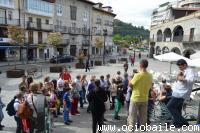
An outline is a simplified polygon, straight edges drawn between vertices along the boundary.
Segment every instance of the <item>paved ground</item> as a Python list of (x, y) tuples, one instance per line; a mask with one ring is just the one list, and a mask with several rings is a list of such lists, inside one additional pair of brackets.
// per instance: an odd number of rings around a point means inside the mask
[[(81, 114), (81, 116), (74, 116), (72, 117), (73, 123), (69, 126), (65, 126), (62, 122), (62, 117), (56, 119), (54, 128), (53, 129), (54, 133), (91, 133), (91, 124), (92, 126), (91, 119), (91, 114), (87, 114), (86, 111), (86, 104), (84, 109), (80, 110)], [(71, 72), (73, 79), (77, 74), (87, 74), (89, 80), (90, 76), (95, 75), (98, 77), (101, 75), (111, 74), (111, 77), (115, 77), (117, 71), (119, 71), (119, 70), (123, 72), (123, 65), (122, 63), (119, 63), (115, 64), (107, 64), (106, 66), (98, 67), (94, 67), (90, 72), (86, 73), (84, 71), (84, 70), (71, 68)], [(2, 92), (1, 96), (3, 101), (7, 104), (10, 100), (16, 93), (18, 89), (18, 83), (19, 83), (21, 79), (8, 79), (5, 77), (5, 73), (4, 73), (0, 75), (0, 85), (2, 88)], [(124, 108), (123, 108), (120, 115), (122, 116), (121, 120), (119, 121), (113, 120), (112, 116), (113, 112), (109, 110), (107, 111), (105, 116), (108, 120), (107, 125), (116, 125), (116, 129), (122, 127), (121, 126), (126, 124), (126, 112)], [(169, 72), (169, 63), (162, 63), (158, 61), (150, 60), (149, 66), (149, 70), (151, 70), (161, 72)], [(2, 124), (6, 125), (6, 127), (4, 131), (1, 132), (5, 133), (13, 133), (15, 130), (15, 126), (16, 128), (15, 122), (13, 118), (8, 116), (4, 107), (4, 111), (5, 117)], [(58, 74), (53, 74), (48, 72), (47, 66), (43, 65), (44, 70), (43, 77), (36, 79), (36, 81), (43, 81), (44, 76), (47, 75), (51, 77), (51, 79), (56, 79), (58, 78)], [(129, 70), (130, 75), (131, 73), (133, 68), (137, 68), (138, 66), (138, 59), (134, 67), (130, 67)], [(116, 130), (115, 132), (123, 133), (124, 132), (117, 129)], [(178, 69), (174, 66), (173, 66), (172, 70), (176, 70)], [(108, 133), (113, 132), (115, 131), (108, 131)], [(178, 129), (175, 130), (178, 132)], [(196, 113), (197, 115), (197, 112), (193, 112)], [(161, 128), (164, 129), (164, 127)], [(25, 66), (28, 67), (30, 66)]]

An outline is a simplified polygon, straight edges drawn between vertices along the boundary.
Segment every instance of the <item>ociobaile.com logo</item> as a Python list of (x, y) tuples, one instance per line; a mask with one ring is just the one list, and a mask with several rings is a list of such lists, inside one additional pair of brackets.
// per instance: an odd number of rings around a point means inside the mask
[(200, 126), (198, 125), (190, 125), (188, 126), (184, 125), (180, 128), (177, 128), (173, 125), (168, 125), (166, 122), (164, 125), (160, 123), (159, 125), (149, 125), (147, 124), (139, 126), (136, 124), (135, 126), (129, 125), (124, 125), (120, 127), (116, 127), (116, 125), (105, 125), (99, 126), (98, 124), (98, 129), (96, 130), (103, 132), (101, 131), (108, 132), (123, 132), (121, 131), (125, 132), (130, 131), (128, 132), (135, 131), (146, 131), (163, 132), (175, 131), (182, 132), (192, 132), (196, 131), (200, 132)]

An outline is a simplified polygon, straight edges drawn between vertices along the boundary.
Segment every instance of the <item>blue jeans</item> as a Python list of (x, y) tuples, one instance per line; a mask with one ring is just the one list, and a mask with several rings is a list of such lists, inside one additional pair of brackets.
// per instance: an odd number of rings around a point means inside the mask
[(14, 118), (16, 122), (17, 126), (16, 131), (16, 133), (22, 133), (22, 122), (20, 118), (15, 116), (14, 117)]
[(79, 98), (80, 103), (80, 107), (83, 108), (83, 91), (81, 91), (83, 90), (79, 91), (80, 99)]
[(184, 100), (185, 99), (181, 98), (172, 97), (169, 102), (168, 101), (167, 107), (169, 111), (173, 117), (173, 123), (175, 127), (182, 127), (184, 125), (188, 126), (190, 124), (187, 122), (188, 121), (184, 119), (182, 115), (182, 108)]
[(68, 122), (69, 120), (69, 108), (68, 110), (65, 106), (64, 108), (64, 115), (63, 113), (64, 117), (64, 122)]

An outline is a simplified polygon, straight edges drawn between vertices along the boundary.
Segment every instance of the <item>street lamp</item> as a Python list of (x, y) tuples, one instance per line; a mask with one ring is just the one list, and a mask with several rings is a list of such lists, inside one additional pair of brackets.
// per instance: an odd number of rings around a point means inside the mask
[(108, 33), (107, 34), (107, 29), (104, 29), (103, 31), (104, 41), (104, 45), (103, 58), (103, 63), (105, 66), (105, 49), (106, 37)]

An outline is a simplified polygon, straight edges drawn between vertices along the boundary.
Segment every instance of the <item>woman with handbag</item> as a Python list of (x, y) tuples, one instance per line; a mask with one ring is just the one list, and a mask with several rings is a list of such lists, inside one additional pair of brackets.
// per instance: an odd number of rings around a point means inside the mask
[(34, 133), (34, 131), (38, 132), (42, 132), (46, 129), (44, 129), (45, 125), (45, 113), (46, 99), (44, 95), (40, 93), (37, 92), (38, 90), (39, 85), (35, 83), (31, 83), (29, 88), (31, 93), (29, 95), (27, 98), (27, 100), (28, 104), (33, 111), (33, 113), (32, 117), (29, 118), (30, 126), (29, 133)]

